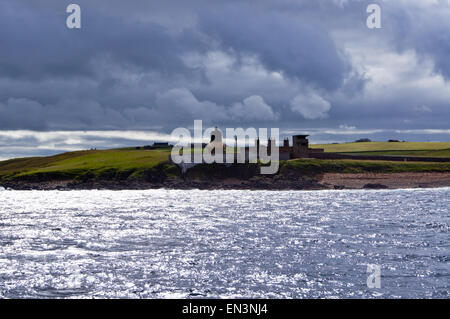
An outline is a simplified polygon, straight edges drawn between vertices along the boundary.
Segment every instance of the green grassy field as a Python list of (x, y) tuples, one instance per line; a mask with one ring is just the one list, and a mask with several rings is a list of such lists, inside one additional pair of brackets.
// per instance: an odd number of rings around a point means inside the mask
[(24, 178), (35, 175), (41, 176), (44, 175), (54, 176), (59, 179), (68, 179), (77, 177), (88, 172), (97, 176), (107, 175), (112, 173), (129, 175), (153, 168), (159, 164), (166, 162), (170, 153), (169, 149), (152, 150), (118, 149), (120, 150), (98, 150), (70, 152), (48, 157), (38, 157), (15, 159), (0, 162), (0, 178)]
[(317, 144), (309, 146), (312, 148), (323, 148), (326, 152), (347, 153), (357, 155), (397, 155), (418, 156), (441, 157), (450, 157), (450, 142), (371, 142), (366, 143), (355, 143), (333, 144)]
[(287, 161), (281, 164), (281, 170), (293, 170), (301, 173), (305, 175), (311, 175), (323, 173), (393, 173), (416, 172), (450, 172), (450, 163), (417, 162), (405, 162), (383, 161), (342, 160), (325, 160), (303, 159), (297, 159), (295, 160)]
[[(125, 149), (80, 151), (65, 153), (48, 157), (19, 158), (0, 162), (0, 181), (8, 181), (19, 180), (36, 182), (54, 180), (78, 180), (82, 181), (99, 179), (128, 180), (130, 179), (159, 180), (169, 176), (180, 177), (180, 168), (167, 163), (170, 153), (170, 149), (164, 149), (148, 150), (132, 148)], [(308, 175), (328, 172), (345, 173), (380, 172), (388, 173), (399, 172), (450, 172), (450, 163), (401, 162), (379, 161), (332, 160), (299, 159), (279, 163), (281, 170), (292, 170)], [(449, 156), (450, 143), (351, 143), (347, 144), (313, 145), (317, 148), (323, 148), (327, 151), (360, 154), (374, 154), (432, 156)], [(205, 179), (209, 173), (205, 167), (202, 174)]]
[(405, 150), (389, 151), (378, 151), (356, 152), (348, 152), (342, 154), (361, 155), (382, 155), (397, 156), (395, 155), (403, 156), (407, 156), (430, 157), (450, 157), (450, 149), (445, 149), (443, 150), (413, 150), (409, 151)]

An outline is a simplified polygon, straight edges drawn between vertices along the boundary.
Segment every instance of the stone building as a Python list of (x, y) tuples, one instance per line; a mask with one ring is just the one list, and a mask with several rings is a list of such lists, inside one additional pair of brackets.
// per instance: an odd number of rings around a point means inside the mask
[(311, 154), (323, 153), (325, 149), (313, 149), (309, 148), (309, 144), (308, 137), (310, 135), (296, 135), (292, 137), (292, 146), (291, 146), (288, 138), (284, 138), (283, 145), (279, 149), (280, 155), (280, 159), (286, 159), (305, 158), (309, 158)]
[[(296, 135), (292, 137), (292, 147), (290, 144), (289, 138), (285, 138), (282, 145), (277, 147), (275, 140), (270, 138), (267, 142), (267, 145), (262, 145), (259, 138), (256, 139), (254, 146), (246, 146), (242, 148), (237, 147), (237, 137), (235, 137), (235, 141), (233, 146), (229, 145), (230, 149), (236, 147), (236, 153), (230, 155), (234, 163), (239, 162), (237, 158), (242, 158), (247, 163), (259, 158), (260, 150), (269, 156), (271, 156), (272, 144), (279, 153), (279, 160), (287, 160), (299, 158), (315, 158), (314, 154), (324, 153), (324, 149), (313, 149), (309, 148), (308, 135)], [(211, 133), (209, 145), (203, 143), (201, 149), (196, 149), (194, 144), (190, 144), (191, 150), (190, 160), (189, 163), (183, 163), (182, 167), (184, 171), (191, 167), (204, 162), (201, 154), (203, 149), (207, 147), (212, 149), (212, 154), (216, 154), (215, 150), (222, 148), (223, 152), (223, 160), (219, 162), (230, 165), (227, 159), (227, 153), (226, 151), (227, 145), (223, 143), (223, 139), (222, 132), (216, 128)], [(195, 159), (198, 157), (200, 158), (200, 162)], [(170, 155), (168, 159), (172, 162)]]

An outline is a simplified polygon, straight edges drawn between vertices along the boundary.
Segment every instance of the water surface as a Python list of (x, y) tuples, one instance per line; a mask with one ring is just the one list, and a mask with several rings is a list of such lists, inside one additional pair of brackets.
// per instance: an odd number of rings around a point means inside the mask
[[(450, 188), (424, 190), (352, 191), (213, 191), (154, 190), (138, 191), (0, 191), (0, 297), (17, 298), (80, 297), (177, 298), (195, 297), (302, 298), (350, 298), (371, 297), (394, 298), (449, 298), (450, 284), (450, 238), (449, 233), (450, 211)], [(381, 266), (381, 289), (368, 289), (367, 284), (367, 263)]]

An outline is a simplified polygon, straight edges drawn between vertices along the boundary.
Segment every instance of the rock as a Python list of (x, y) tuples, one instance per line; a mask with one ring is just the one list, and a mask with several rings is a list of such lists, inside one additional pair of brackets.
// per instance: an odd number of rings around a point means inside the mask
[(372, 184), (371, 183), (364, 185), (363, 189), (388, 189), (389, 187), (385, 185), (381, 184)]

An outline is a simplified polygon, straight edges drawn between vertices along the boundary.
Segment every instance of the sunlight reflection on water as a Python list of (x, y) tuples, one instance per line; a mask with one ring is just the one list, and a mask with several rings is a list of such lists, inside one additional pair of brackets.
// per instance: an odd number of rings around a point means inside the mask
[[(159, 190), (137, 191), (0, 191), (0, 297), (98, 297), (165, 298), (204, 297), (295, 298), (423, 297), (448, 298), (450, 289), (449, 242), (450, 188), (428, 190), (362, 191), (207, 191)], [(367, 289), (367, 264), (380, 264), (382, 271), (382, 289)]]

